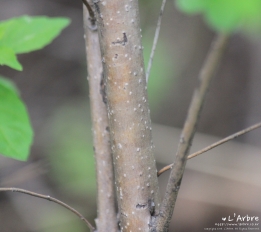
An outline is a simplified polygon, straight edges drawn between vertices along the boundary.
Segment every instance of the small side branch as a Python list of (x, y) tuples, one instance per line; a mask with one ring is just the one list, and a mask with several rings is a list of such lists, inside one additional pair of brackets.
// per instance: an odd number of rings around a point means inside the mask
[[(236, 138), (249, 132), (261, 127), (261, 122), (256, 124), (255, 124), (245, 129), (231, 135), (210, 145), (210, 146), (205, 147), (205, 148), (198, 151), (188, 156), (187, 159), (189, 159), (193, 158), (210, 150), (220, 145)], [(159, 171), (158, 171), (157, 175), (159, 176), (166, 171), (172, 168), (174, 164), (173, 163), (166, 166)]]
[(87, 219), (80, 213), (72, 207), (61, 201), (57, 199), (47, 195), (44, 195), (30, 191), (24, 189), (9, 187), (11, 188), (0, 188), (0, 192), (17, 192), (25, 194), (39, 198), (41, 198), (49, 201), (54, 202), (60, 205), (69, 210), (75, 214), (82, 220), (83, 220), (92, 232), (96, 230), (95, 229)]
[(187, 159), (190, 159), (195, 157), (212, 149), (222, 144), (227, 142), (240, 136), (247, 133), (260, 127), (261, 127), (261, 123), (258, 123), (245, 129), (229, 136), (203, 149), (188, 156)]
[(91, 6), (90, 5), (87, 0), (82, 0), (83, 3), (86, 7), (88, 11), (89, 15), (89, 19), (91, 23), (92, 29), (92, 30), (96, 30), (97, 28), (95, 14)]
[(148, 81), (153, 60), (155, 51), (156, 50), (156, 46), (157, 44), (160, 31), (161, 23), (164, 10), (166, 2), (166, 0), (163, 0), (162, 3), (159, 16), (158, 19), (157, 25), (154, 37), (153, 44), (149, 60), (148, 67), (146, 73), (146, 81), (148, 84)]
[(189, 151), (194, 135), (199, 118), (206, 95), (208, 89), (212, 78), (215, 71), (222, 56), (225, 47), (226, 47), (228, 36), (221, 33), (214, 42), (209, 53), (201, 71), (199, 77), (199, 87), (195, 90), (189, 109), (188, 115), (184, 126), (181, 134), (180, 141), (176, 155), (175, 161), (170, 176), (167, 186), (166, 193), (160, 208), (160, 212), (155, 221), (155, 225), (152, 231), (155, 232), (168, 232), (169, 225), (173, 212), (175, 204), (181, 183)]

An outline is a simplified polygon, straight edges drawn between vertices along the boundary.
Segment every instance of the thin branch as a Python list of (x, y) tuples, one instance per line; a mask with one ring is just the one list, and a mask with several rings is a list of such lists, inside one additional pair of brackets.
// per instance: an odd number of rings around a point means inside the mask
[(146, 73), (146, 81), (148, 84), (148, 81), (151, 69), (152, 63), (154, 57), (155, 49), (156, 51), (156, 46), (157, 44), (160, 31), (161, 23), (164, 10), (166, 2), (166, 0), (163, 0), (162, 3), (158, 19), (157, 24), (156, 30), (155, 32), (153, 44), (148, 65), (148, 67)]
[(225, 47), (226, 47), (228, 36), (221, 33), (214, 42), (209, 53), (201, 71), (199, 77), (199, 87), (195, 90), (189, 109), (188, 115), (184, 126), (182, 132), (175, 160), (174, 165), (171, 172), (166, 191), (165, 196), (161, 205), (160, 210), (159, 216), (156, 218), (154, 227), (152, 231), (163, 232), (168, 232), (169, 225), (173, 212), (178, 193), (181, 183), (189, 151), (194, 135), (199, 118), (206, 95), (208, 89), (212, 78), (215, 71), (222, 56)]
[[(261, 127), (261, 123), (257, 123), (245, 129), (231, 135), (208, 146), (188, 156), (187, 159), (189, 159), (193, 158), (210, 150), (220, 145), (236, 138), (247, 133), (256, 129), (260, 127)], [(171, 164), (166, 166), (159, 171), (158, 171), (157, 175), (159, 176), (166, 171), (172, 168), (173, 167), (173, 163)]]
[(157, 172), (157, 175), (158, 177), (165, 172), (169, 170), (173, 167), (174, 163), (172, 163), (164, 167)]
[(65, 203), (57, 199), (47, 195), (44, 195), (30, 191), (24, 189), (9, 187), (11, 188), (0, 188), (0, 192), (9, 192), (7, 191), (23, 193), (25, 194), (39, 198), (40, 198), (54, 202), (64, 207), (72, 212), (77, 215), (80, 219), (84, 221), (88, 227), (89, 227), (90, 231), (95, 231), (95, 229), (90, 223), (83, 215), (73, 208)]
[(243, 130), (229, 136), (203, 149), (188, 156), (187, 159), (190, 159), (197, 156), (210, 150), (222, 144), (227, 142), (240, 136), (247, 133), (260, 127), (261, 127), (261, 123), (258, 123)]
[(92, 8), (88, 2), (87, 0), (82, 0), (83, 3), (86, 7), (88, 11), (89, 15), (90, 23), (91, 21), (92, 30), (96, 30), (97, 28), (95, 14)]

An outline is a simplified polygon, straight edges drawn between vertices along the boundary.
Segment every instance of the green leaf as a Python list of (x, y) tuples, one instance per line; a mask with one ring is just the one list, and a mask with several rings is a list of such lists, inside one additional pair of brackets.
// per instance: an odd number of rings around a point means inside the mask
[(1, 85), (8, 89), (10, 89), (10, 90), (18, 95), (20, 94), (19, 91), (13, 82), (4, 77), (0, 75), (0, 81)]
[(24, 104), (20, 99), (18, 95), (17, 91), (14, 85), (9, 81), (1, 77), (0, 78), (0, 101), (1, 99), (0, 108), (0, 154), (9, 157), (19, 160), (25, 161), (28, 157), (32, 140), (33, 134), (28, 115), (26, 108)]
[(8, 20), (0, 22), (0, 46), (10, 47), (16, 53), (23, 53), (30, 52), (34, 50), (37, 50), (42, 48), (48, 44), (56, 37), (60, 34), (61, 30), (67, 26), (70, 22), (70, 20), (66, 18), (50, 18), (43, 16), (34, 17), (24, 16), (20, 16), (22, 17), (15, 18)]
[(6, 65), (10, 67), (19, 71), (22, 71), (22, 66), (17, 59), (15, 52), (11, 48), (2, 46), (0, 46), (0, 65)]
[(261, 29), (261, 0), (198, 0), (177, 0), (176, 3), (177, 7), (182, 11), (191, 14), (201, 13), (204, 17), (208, 24), (216, 31), (229, 33), (233, 32), (237, 30), (250, 31), (255, 31)]

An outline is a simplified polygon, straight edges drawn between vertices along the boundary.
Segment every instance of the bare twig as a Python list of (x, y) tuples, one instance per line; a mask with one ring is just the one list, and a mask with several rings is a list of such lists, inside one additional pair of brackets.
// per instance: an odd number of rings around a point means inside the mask
[(152, 63), (154, 56), (154, 52), (155, 54), (156, 47), (158, 40), (161, 24), (161, 22), (165, 6), (166, 2), (166, 0), (163, 0), (162, 3), (158, 19), (157, 24), (157, 25), (154, 37), (153, 44), (151, 51), (151, 52), (149, 60), (148, 67), (146, 73), (146, 81), (148, 84), (148, 81), (151, 69)]
[(175, 161), (170, 176), (167, 186), (166, 193), (160, 208), (160, 212), (158, 217), (156, 218), (154, 227), (152, 231), (163, 232), (167, 232), (169, 227), (170, 220), (172, 216), (175, 204), (182, 179), (187, 159), (187, 157), (193, 138), (202, 108), (210, 82), (217, 67), (227, 42), (228, 36), (221, 33), (214, 42), (201, 71), (199, 77), (199, 87), (195, 91), (190, 105), (188, 114), (180, 139), (180, 141), (176, 155)]
[(158, 177), (165, 172), (169, 170), (173, 167), (174, 163), (172, 163), (164, 167), (157, 172), (157, 175)]
[(54, 202), (60, 205), (69, 210), (75, 214), (82, 220), (85, 222), (88, 227), (89, 227), (90, 231), (95, 231), (95, 229), (87, 219), (80, 213), (72, 207), (61, 201), (57, 199), (47, 195), (44, 195), (30, 191), (24, 189), (9, 187), (11, 188), (0, 188), (0, 192), (9, 192), (7, 191), (23, 193), (25, 194), (39, 198), (41, 198), (49, 201)]
[(225, 138), (203, 149), (188, 156), (187, 159), (190, 159), (208, 151), (222, 144), (227, 142), (240, 136), (247, 133), (260, 127), (261, 127), (261, 123), (257, 123), (245, 129), (240, 131)]
[[(189, 159), (193, 158), (210, 150), (220, 145), (236, 138), (247, 133), (260, 127), (261, 127), (261, 123), (257, 123), (245, 129), (231, 135), (208, 146), (188, 156), (187, 159)], [(166, 171), (172, 168), (173, 167), (173, 163), (166, 166), (159, 171), (158, 171), (157, 175), (159, 176)]]
[(91, 21), (92, 30), (97, 29), (96, 22), (95, 14), (92, 8), (88, 2), (87, 0), (82, 0), (83, 3), (86, 7), (88, 11), (89, 15), (90, 23)]

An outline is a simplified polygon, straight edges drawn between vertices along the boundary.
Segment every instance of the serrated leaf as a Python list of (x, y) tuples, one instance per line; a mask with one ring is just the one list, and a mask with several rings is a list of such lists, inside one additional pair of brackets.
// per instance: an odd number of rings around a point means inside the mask
[(17, 59), (15, 52), (11, 48), (2, 46), (0, 46), (0, 65), (6, 65), (16, 70), (21, 71), (22, 71), (22, 66)]
[(0, 97), (1, 101), (0, 108), (0, 154), (12, 158), (23, 161), (27, 160), (29, 154), (30, 148), (32, 141), (33, 134), (31, 126), (26, 108), (24, 104), (20, 99), (17, 93), (16, 89), (11, 82), (4, 79), (0, 77)]
[(34, 17), (24, 16), (20, 16), (22, 17), (14, 18), (8, 20), (0, 22), (0, 45), (11, 48), (16, 53), (24, 53), (40, 49), (50, 43), (53, 39), (59, 35), (62, 30), (70, 23), (70, 20), (66, 18), (50, 18), (43, 16)]
[(240, 30), (247, 31), (251, 28), (253, 31), (261, 29), (261, 1), (259, 0), (214, 0), (177, 0), (176, 4), (180, 10), (190, 14), (202, 13), (205, 19), (210, 26), (216, 31), (230, 33), (240, 29)]

